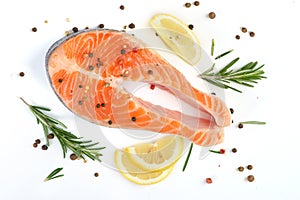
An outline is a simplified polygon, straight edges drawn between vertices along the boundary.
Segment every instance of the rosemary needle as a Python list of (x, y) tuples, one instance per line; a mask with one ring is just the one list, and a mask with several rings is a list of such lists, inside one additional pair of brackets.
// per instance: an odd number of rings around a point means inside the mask
[(211, 50), (211, 56), (215, 55), (214, 54), (214, 39), (212, 39)]
[(239, 123), (243, 124), (253, 124), (262, 125), (266, 124), (266, 122), (258, 121), (246, 121), (242, 122)]
[(36, 118), (38, 124), (42, 125), (46, 141), (48, 146), (50, 145), (48, 138), (48, 135), (50, 132), (53, 133), (58, 140), (61, 146), (63, 152), (63, 156), (65, 159), (68, 149), (70, 150), (79, 157), (85, 159), (84, 155), (88, 157), (93, 160), (102, 161), (98, 158), (103, 155), (98, 152), (106, 147), (97, 147), (98, 143), (93, 143), (92, 140), (82, 140), (81, 141), (82, 137), (78, 137), (70, 132), (66, 130), (67, 126), (61, 122), (55, 119), (44, 113), (51, 111), (51, 109), (39, 106), (34, 106), (27, 103), (24, 99), (20, 97), (21, 100), (28, 106), (30, 110)]
[(188, 154), (183, 167), (182, 171), (185, 171), (185, 169), (187, 165), (192, 151), (193, 147), (193, 143), (191, 143), (190, 146)]
[(56, 175), (64, 168), (58, 168), (54, 170), (44, 179), (44, 182), (55, 179), (56, 178), (58, 178), (64, 176), (64, 174)]

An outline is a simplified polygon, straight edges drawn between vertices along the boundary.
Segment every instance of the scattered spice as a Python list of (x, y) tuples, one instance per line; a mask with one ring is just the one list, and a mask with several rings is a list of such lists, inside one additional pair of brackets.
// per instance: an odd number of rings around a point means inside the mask
[(210, 12), (208, 15), (208, 16), (210, 19), (214, 19), (216, 16), (217, 15), (213, 12)]
[(211, 150), (209, 150), (210, 152), (220, 154), (225, 154), (226, 150), (225, 152), (225, 149), (220, 149), (219, 151)]
[(151, 90), (154, 90), (155, 89), (155, 85), (151, 84), (150, 87)]
[(240, 166), (239, 168), (238, 166), (238, 171), (243, 172), (244, 171), (244, 167)]
[(70, 22), (70, 18), (66, 18), (66, 22)]
[(82, 105), (83, 103), (80, 99), (78, 102), (79, 105)]
[(37, 143), (33, 143), (33, 147), (35, 148), (39, 145)]
[(91, 64), (89, 67), (90, 72), (91, 71), (95, 69), (94, 68)]
[(80, 85), (77, 87), (81, 88), (84, 86)]
[(212, 179), (210, 178), (206, 178), (206, 182), (207, 184), (211, 184), (212, 183)]
[(243, 27), (242, 26), (241, 30), (244, 34), (245, 33), (247, 32), (247, 28)]
[(20, 72), (19, 75), (20, 76), (22, 77), (26, 74), (24, 72)]
[(234, 109), (232, 108), (230, 108), (230, 113), (233, 114), (234, 113)]
[(237, 35), (234, 37), (238, 40), (241, 38), (239, 37), (241, 36)]
[(134, 123), (136, 121), (136, 117), (132, 117), (131, 119)]
[(35, 143), (40, 144), (41, 143), (40, 139), (36, 139), (35, 142)]
[(65, 31), (65, 35), (67, 36), (71, 34), (70, 33), (69, 31)]
[(100, 106), (102, 105), (98, 103), (96, 106), (98, 108), (102, 107)]
[(32, 32), (37, 32), (37, 28), (35, 27), (33, 27), (32, 30)]
[(190, 28), (188, 29), (193, 30), (194, 26), (191, 24), (187, 26)]
[(100, 28), (104, 28), (104, 24), (99, 24), (98, 27)]
[(75, 154), (73, 152), (70, 156), (71, 161), (72, 160), (75, 160), (79, 157)]
[(247, 179), (249, 182), (253, 182), (255, 178), (254, 177), (253, 175), (249, 175), (247, 178)]
[(108, 124), (111, 125), (112, 123), (111, 119), (110, 121), (109, 119)]
[(48, 134), (47, 138), (48, 136), (48, 139), (53, 139), (55, 137), (53, 133), (49, 133), (51, 134)]
[(152, 70), (148, 70), (148, 74), (152, 75), (153, 73), (153, 71)]
[(93, 57), (93, 53), (89, 53), (88, 55), (91, 59)]
[(252, 165), (248, 165), (247, 168), (248, 170), (252, 170), (253, 168), (253, 166)]
[(43, 22), (47, 24), (48, 22), (48, 20), (46, 20)]
[(119, 9), (120, 8), (122, 10), (126, 9), (125, 8), (125, 6), (124, 5), (120, 5)]
[(135, 24), (131, 23), (127, 26), (131, 29), (135, 28)]
[(96, 172), (95, 174), (94, 172), (94, 176), (97, 177), (99, 176), (99, 173)]
[(183, 5), (187, 8), (191, 7), (191, 3), (188, 2)]
[(195, 1), (193, 4), (196, 6), (199, 6), (200, 4), (200, 2), (199, 1)]
[(236, 153), (237, 151), (236, 147), (235, 149), (234, 147), (232, 150), (233, 153)]
[(253, 32), (249, 32), (250, 37), (254, 37), (255, 35), (255, 33)]
[(239, 123), (238, 126), (238, 128), (243, 128), (243, 124), (241, 123)]
[(42, 150), (47, 150), (48, 148), (48, 146), (46, 145), (42, 145)]
[(87, 27), (86, 25), (85, 29), (89, 29), (88, 25)]
[(78, 32), (78, 28), (77, 27), (73, 27), (72, 30), (74, 33)]
[(63, 79), (60, 78), (59, 80), (58, 78), (58, 82), (61, 83), (63, 82)]
[(121, 49), (121, 54), (125, 54), (126, 52), (126, 50), (125, 49)]
[(104, 107), (105, 107), (106, 104), (105, 103), (101, 103), (101, 106)]

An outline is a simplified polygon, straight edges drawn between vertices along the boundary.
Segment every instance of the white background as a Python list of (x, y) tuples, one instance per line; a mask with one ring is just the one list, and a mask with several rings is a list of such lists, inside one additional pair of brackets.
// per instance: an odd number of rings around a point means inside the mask
[[(235, 0), (201, 0), (198, 7), (185, 8), (183, 0), (147, 1), (128, 0), (118, 1), (89, 0), (79, 1), (56, 1), (13, 0), (0, 3), (1, 36), (0, 40), (1, 70), (0, 77), (2, 93), (1, 98), (1, 129), (0, 150), (1, 154), (0, 175), (0, 200), (33, 199), (170, 199), (267, 199), (300, 199), (298, 183), (300, 178), (299, 167), (299, 100), (298, 90), (299, 46), (299, 24), (300, 2), (296, 0), (249, 0), (245, 1)], [(231, 127), (226, 128), (225, 141), (216, 148), (226, 148), (226, 155), (217, 155), (213, 154), (202, 160), (198, 159), (199, 148), (194, 148), (190, 162), (185, 172), (181, 172), (185, 155), (177, 164), (171, 175), (161, 183), (149, 186), (140, 186), (127, 181), (117, 172), (96, 162), (71, 161), (63, 158), (59, 145), (55, 141), (48, 151), (33, 148), (32, 144), (36, 138), (43, 138), (42, 131), (28, 110), (17, 97), (21, 96), (31, 103), (50, 107), (60, 120), (66, 122), (71, 130), (75, 129), (73, 114), (62, 105), (53, 92), (48, 82), (44, 66), (45, 53), (52, 43), (63, 36), (65, 31), (75, 26), (80, 28), (96, 26), (102, 22), (106, 28), (120, 29), (132, 22), (139, 28), (148, 27), (150, 18), (156, 13), (169, 13), (178, 17), (188, 24), (194, 24), (194, 31), (199, 37), (203, 49), (209, 51), (212, 37), (216, 42), (215, 51), (220, 53), (230, 49), (235, 50), (229, 58), (242, 57), (240, 63), (256, 60), (265, 64), (265, 69), (268, 79), (262, 81), (254, 88), (244, 88), (242, 94), (226, 90), (226, 102), (228, 106), (234, 108), (236, 112), (231, 116), (235, 122)], [(42, 181), (56, 167), (64, 167), (65, 177), (47, 182)], [(249, 125), (241, 129), (236, 128), (237, 121), (256, 120), (268, 122), (265, 126)], [(251, 171), (237, 172), (236, 167), (251, 164), (255, 167)], [(256, 33), (254, 39), (240, 31), (241, 25)], [(249, 173), (255, 175), (255, 181), (251, 183), (244, 180)], [(207, 14), (213, 10), (217, 16), (214, 20), (207, 19)], [(213, 178), (213, 184), (207, 185), (204, 181), (207, 176)], [(232, 147), (238, 148), (237, 154), (229, 153)], [(30, 30), (35, 26), (39, 29), (35, 34)], [(17, 73), (25, 71), (25, 76), (21, 78)], [(121, 4), (125, 5), (125, 11), (118, 9)], [(95, 172), (100, 173), (99, 177), (93, 177)], [(236, 34), (241, 36), (240, 40), (235, 39)], [(49, 20), (46, 25), (43, 20)], [(65, 21), (69, 18), (70, 22)]]

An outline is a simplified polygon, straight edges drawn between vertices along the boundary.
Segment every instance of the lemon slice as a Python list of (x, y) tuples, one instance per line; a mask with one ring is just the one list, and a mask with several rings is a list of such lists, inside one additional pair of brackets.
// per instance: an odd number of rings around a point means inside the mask
[(183, 137), (170, 135), (171, 136), (164, 136), (164, 137), (152, 142), (139, 144), (124, 148), (128, 155), (129, 159), (136, 165), (145, 170), (162, 170), (174, 164), (181, 156), (183, 152), (184, 142)]
[(125, 152), (121, 150), (116, 150), (115, 153), (115, 162), (116, 166), (122, 175), (128, 180), (137, 184), (143, 185), (147, 185), (154, 184), (160, 182), (166, 178), (168, 177), (168, 176), (172, 171), (174, 167), (174, 165), (172, 165), (167, 168), (163, 170), (151, 171), (142, 169), (138, 166), (137, 166), (133, 163), (131, 161), (128, 156), (129, 153)]
[(179, 19), (171, 15), (167, 14), (157, 14), (150, 19), (150, 25), (154, 28), (157, 33), (167, 46), (185, 61), (189, 64), (194, 66), (198, 63), (201, 57), (200, 41), (191, 29), (189, 29), (187, 25)]

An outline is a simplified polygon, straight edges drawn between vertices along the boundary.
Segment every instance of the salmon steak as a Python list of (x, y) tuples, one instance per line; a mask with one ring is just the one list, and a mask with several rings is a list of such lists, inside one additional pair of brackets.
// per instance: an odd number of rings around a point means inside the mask
[[(216, 96), (200, 91), (192, 86), (182, 73), (169, 63), (156, 52), (150, 48), (141, 40), (131, 34), (120, 31), (101, 29), (86, 29), (60, 39), (51, 46), (46, 55), (46, 67), (51, 86), (63, 104), (75, 114), (93, 123), (106, 127), (129, 129), (137, 129), (160, 133), (181, 135), (199, 146), (210, 146), (222, 143), (224, 136), (224, 128), (230, 124), (230, 116), (229, 111), (224, 102)], [(199, 114), (193, 115), (154, 104), (134, 95), (124, 87), (124, 82), (138, 82), (150, 84), (173, 95), (193, 108)]]

